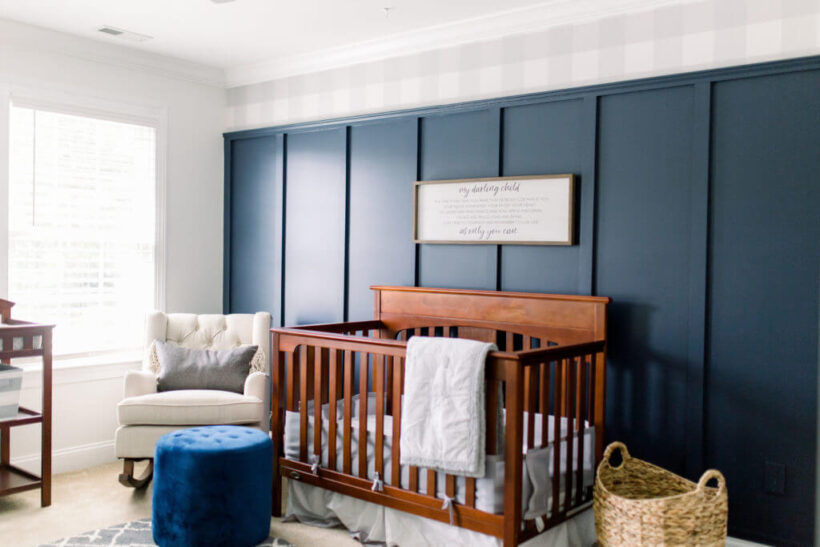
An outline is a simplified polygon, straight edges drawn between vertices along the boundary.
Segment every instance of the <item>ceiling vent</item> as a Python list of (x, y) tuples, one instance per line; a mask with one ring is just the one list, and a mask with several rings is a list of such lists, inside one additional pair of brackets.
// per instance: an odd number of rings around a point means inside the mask
[(143, 42), (152, 39), (152, 36), (137, 33), (111, 26), (104, 26), (97, 29), (98, 32), (122, 39), (135, 42)]

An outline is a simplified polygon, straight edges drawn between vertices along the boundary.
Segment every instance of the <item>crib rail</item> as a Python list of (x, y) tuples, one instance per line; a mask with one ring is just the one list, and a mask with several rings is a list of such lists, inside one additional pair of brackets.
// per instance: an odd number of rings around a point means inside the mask
[[(591, 489), (584, 484), (584, 430), (587, 423), (597, 427), (592, 451), (596, 464), (603, 449), (603, 341), (566, 345), (518, 333), (492, 332), (488, 329), (449, 324), (394, 330), (380, 320), (359, 322), (271, 329), (273, 340), (273, 404), (272, 427), (278, 453), (274, 460), (274, 515), (281, 515), (281, 480), (282, 476), (439, 521), (453, 524), (515, 542), (537, 534), (536, 518), (522, 519), (524, 449), (548, 448), (551, 427), (559, 449), (553, 448), (552, 477), (552, 507), (539, 516), (550, 527), (591, 501)], [(480, 339), (495, 338), (503, 350), (489, 353), (486, 369), (486, 454), (495, 456), (502, 448), (496, 444), (498, 428), (504, 427), (505, 492), (503, 514), (488, 513), (476, 508), (476, 478), (464, 478), (463, 499), (452, 512), (442, 508), (442, 499), (436, 496), (440, 478), (447, 498), (456, 498), (458, 476), (438, 476), (435, 471), (408, 466), (404, 485), (400, 460), (401, 414), (406, 339), (421, 334), (432, 336), (460, 336)], [(283, 443), (286, 411), (299, 413), (299, 458), (285, 458)], [(390, 475), (385, 476), (385, 434), (391, 436)], [(506, 414), (506, 426), (498, 422), (495, 410), (499, 395)], [(368, 415), (375, 416), (372, 446), (368, 446)], [(328, 435), (323, 446), (323, 404), (327, 404)], [(354, 431), (358, 428), (358, 465), (354, 466)], [(374, 457), (374, 476), (368, 473), (368, 449)], [(540, 433), (536, 429), (535, 414), (542, 414)], [(386, 417), (391, 417), (392, 430), (385, 432)], [(561, 462), (561, 443), (566, 445), (564, 466)], [(308, 437), (310, 417), (314, 423), (312, 439)], [(340, 454), (336, 435), (342, 436)], [(376, 476), (386, 483), (379, 489)]]
[(338, 323), (314, 324), (299, 326), (299, 330), (317, 331), (325, 333), (354, 334), (358, 333), (367, 338), (371, 331), (376, 331), (382, 329), (384, 325), (379, 321), (371, 320), (354, 322)]

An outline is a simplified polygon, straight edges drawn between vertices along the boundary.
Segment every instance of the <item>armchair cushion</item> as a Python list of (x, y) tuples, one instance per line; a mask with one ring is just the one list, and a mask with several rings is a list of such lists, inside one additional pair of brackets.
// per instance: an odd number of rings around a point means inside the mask
[(158, 391), (194, 389), (211, 389), (242, 393), (250, 367), (250, 362), (257, 350), (257, 346), (246, 346), (218, 351), (186, 348), (156, 340), (155, 345), (161, 367), (158, 379)]
[(130, 397), (118, 404), (118, 420), (122, 426), (139, 425), (181, 425), (238, 424), (259, 424), (263, 417), (263, 403), (261, 399), (252, 396), (216, 390), (177, 390)]

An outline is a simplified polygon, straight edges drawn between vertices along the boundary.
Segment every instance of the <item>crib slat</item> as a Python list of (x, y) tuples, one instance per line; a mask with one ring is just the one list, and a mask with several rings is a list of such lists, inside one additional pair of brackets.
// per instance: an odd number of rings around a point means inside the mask
[[(326, 379), (329, 378), (329, 354), (331, 350), (329, 349), (321, 349), (321, 359), (322, 377)], [(323, 404), (329, 402), (329, 382), (326, 381), (322, 383), (321, 394), (321, 401)], [(317, 366), (319, 366), (319, 361), (317, 361)]]
[(418, 467), (414, 466), (409, 466), (408, 472), (409, 476), (409, 490), (413, 492), (418, 492), (419, 488), (419, 471)]
[(467, 477), (466, 482), (465, 503), (468, 507), (475, 508), (476, 479), (473, 477)]
[(393, 364), (394, 358), (391, 356), (384, 356), (385, 364), (385, 387), (385, 413), (392, 416), (393, 394), (394, 396), (392, 387), (393, 383), (392, 379), (394, 370)]
[(595, 424), (596, 417), (597, 413), (595, 400), (596, 386), (596, 370), (594, 356), (592, 356), (590, 364), (589, 377), (589, 391), (590, 395), (588, 419), (591, 425)]
[(375, 470), (383, 480), (385, 479), (384, 468), (383, 448), (384, 444), (384, 418), (385, 406), (384, 373), (384, 355), (374, 355), (373, 362), (373, 388), (376, 394), (376, 420), (375, 443)]
[(314, 373), (315, 347), (310, 345), (305, 346), (307, 364), (307, 386), (308, 400), (312, 399), (314, 392)]
[(321, 465), (322, 448), (321, 444), (322, 430), (322, 406), (323, 370), (322, 355), (325, 351), (320, 347), (316, 347), (314, 351), (314, 391), (313, 398), (314, 412), (314, 449), (313, 454), (319, 458)]
[(535, 519), (524, 519), (524, 529), (523, 531), (526, 537), (531, 537), (537, 534), (537, 527)]
[[(343, 370), (344, 350), (336, 350), (336, 366), (337, 370), (336, 377), (336, 390), (337, 400), (343, 398), (344, 388), (344, 375)], [(338, 419), (338, 412), (337, 417)]]
[(529, 411), (532, 403), (531, 398), (530, 387), (532, 383), (532, 366), (524, 367), (523, 375), (524, 389), (524, 400), (523, 407), (525, 412)]
[(575, 358), (570, 358), (566, 360), (568, 370), (567, 379), (567, 400), (566, 407), (567, 427), (566, 440), (567, 450), (565, 480), (565, 511), (569, 509), (573, 495), (573, 444), (574, 424), (576, 389), (575, 385), (576, 381), (576, 365)]
[(486, 385), (487, 386), (486, 399), (486, 421), (485, 419), (486, 427), (486, 450), (488, 455), (495, 455), (497, 451), (497, 427), (496, 423), (497, 417), (498, 391), (498, 385), (496, 381), (488, 381)]
[(539, 379), (539, 392), (540, 412), (542, 416), (542, 440), (541, 447), (548, 446), (549, 442), (548, 434), (549, 418), (549, 389), (550, 367), (550, 363), (539, 363), (540, 372)]
[[(533, 447), (534, 445), (534, 431), (535, 415), (538, 411), (538, 406), (539, 402), (543, 407), (543, 400), (539, 399), (540, 391), (539, 387), (541, 374), (541, 365), (528, 367), (532, 370), (531, 386), (528, 386), (531, 391), (531, 398), (530, 413), (533, 415), (532, 420), (532, 425), (528, 425), (528, 431), (533, 429)], [(523, 349), (537, 349), (537, 343), (539, 339), (531, 336), (525, 336), (523, 342)], [(544, 414), (542, 411), (542, 424), (544, 419)], [(542, 446), (544, 442), (544, 438), (542, 435)]]
[(300, 353), (300, 399), (299, 403), (300, 421), (300, 460), (304, 462), (307, 461), (307, 452), (308, 440), (307, 436), (308, 430), (308, 379), (307, 354), (306, 347), (302, 346)]
[(367, 430), (368, 396), (369, 362), (369, 353), (361, 353), (359, 363), (359, 374), (360, 378), (359, 397), (359, 446), (358, 450), (359, 474), (362, 478), (367, 478)]
[(432, 497), (436, 497), (437, 477), (436, 471), (432, 469), (427, 469), (427, 495)]
[(286, 352), (286, 409), (290, 411), (296, 411), (295, 403), (296, 391), (295, 392), (296, 379), (295, 377), (296, 373), (294, 363), (294, 352)]
[(391, 469), (392, 473), (391, 484), (397, 487), (401, 487), (400, 480), (401, 475), (400, 462), (400, 442), (402, 402), (401, 394), (402, 386), (401, 380), (402, 376), (402, 362), (401, 358), (396, 358), (393, 362), (392, 390), (393, 394), (392, 417), (392, 458)]
[(286, 352), (279, 351), (279, 337), (275, 336), (272, 351), (274, 359), (271, 364), (272, 381), (271, 392), (272, 397), (271, 406), (271, 417), (272, 439), (281, 439), (284, 432), (284, 421), (286, 406), (285, 374), (286, 360)]
[(527, 436), (526, 438), (527, 448), (530, 449), (534, 447), (535, 411), (535, 390), (537, 380), (533, 378), (535, 367), (529, 366), (524, 369), (524, 408), (527, 413)]
[(563, 403), (561, 398), (562, 388), (564, 382), (563, 369), (564, 360), (559, 360), (555, 362), (555, 376), (553, 402), (553, 462), (552, 485), (552, 505), (551, 518), (555, 518), (558, 514), (560, 507), (560, 431), (561, 422), (560, 418), (563, 407)]
[(514, 333), (510, 331), (506, 331), (505, 351), (509, 352), (513, 352), (514, 350)]
[[(589, 378), (588, 385), (588, 403), (587, 420), (590, 426), (596, 426), (597, 405), (595, 400), (597, 391), (596, 380), (596, 355), (590, 355), (589, 370), (588, 374)], [(592, 455), (593, 470), (598, 463), (598, 454), (604, 449), (598, 443), (597, 427), (595, 432), (590, 439), (591, 444), (590, 448)], [(592, 497), (592, 485), (585, 490), (585, 495), (588, 499)]]
[(345, 351), (343, 360), (344, 364), (344, 379), (343, 428), (343, 472), (347, 474), (351, 474), (352, 462), (351, 446), (352, 412), (353, 370), (352, 356), (353, 358), (353, 352), (349, 351)]
[(445, 488), (446, 496), (454, 499), (456, 494), (456, 478), (454, 475), (448, 474), (446, 476)]
[(578, 440), (578, 446), (576, 472), (576, 504), (580, 504), (584, 498), (583, 483), (584, 461), (584, 446), (585, 420), (584, 413), (586, 405), (586, 356), (578, 357), (578, 363), (579, 371), (577, 384), (578, 388), (576, 411), (576, 433)]
[(327, 466), (332, 470), (336, 471), (336, 438), (337, 416), (338, 386), (338, 350), (333, 349), (329, 349), (329, 374), (328, 378), (329, 396), (329, 412), (328, 447), (328, 459)]
[(595, 463), (598, 464), (603, 453), (603, 449), (605, 425), (605, 407), (604, 409), (606, 386), (606, 365), (604, 352), (595, 354), (593, 366), (596, 370), (596, 382), (594, 394), (595, 406), (596, 423), (595, 436)]

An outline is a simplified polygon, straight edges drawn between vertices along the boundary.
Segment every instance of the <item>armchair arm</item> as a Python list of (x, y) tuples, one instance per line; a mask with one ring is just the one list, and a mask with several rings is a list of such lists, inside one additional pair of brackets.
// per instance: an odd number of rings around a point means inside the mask
[(268, 381), (268, 375), (262, 372), (257, 371), (249, 375), (246, 379), (244, 386), (244, 395), (256, 397), (263, 401), (266, 400)]
[(263, 407), (262, 416), (260, 416), (260, 427), (265, 431), (269, 431), (270, 398), (269, 397), (269, 375), (258, 371), (249, 375), (246, 380), (244, 386), (244, 395), (258, 398), (263, 402), (262, 409)]
[(157, 392), (157, 381), (156, 377), (152, 372), (143, 370), (131, 370), (126, 373), (124, 384), (124, 398), (128, 398)]

